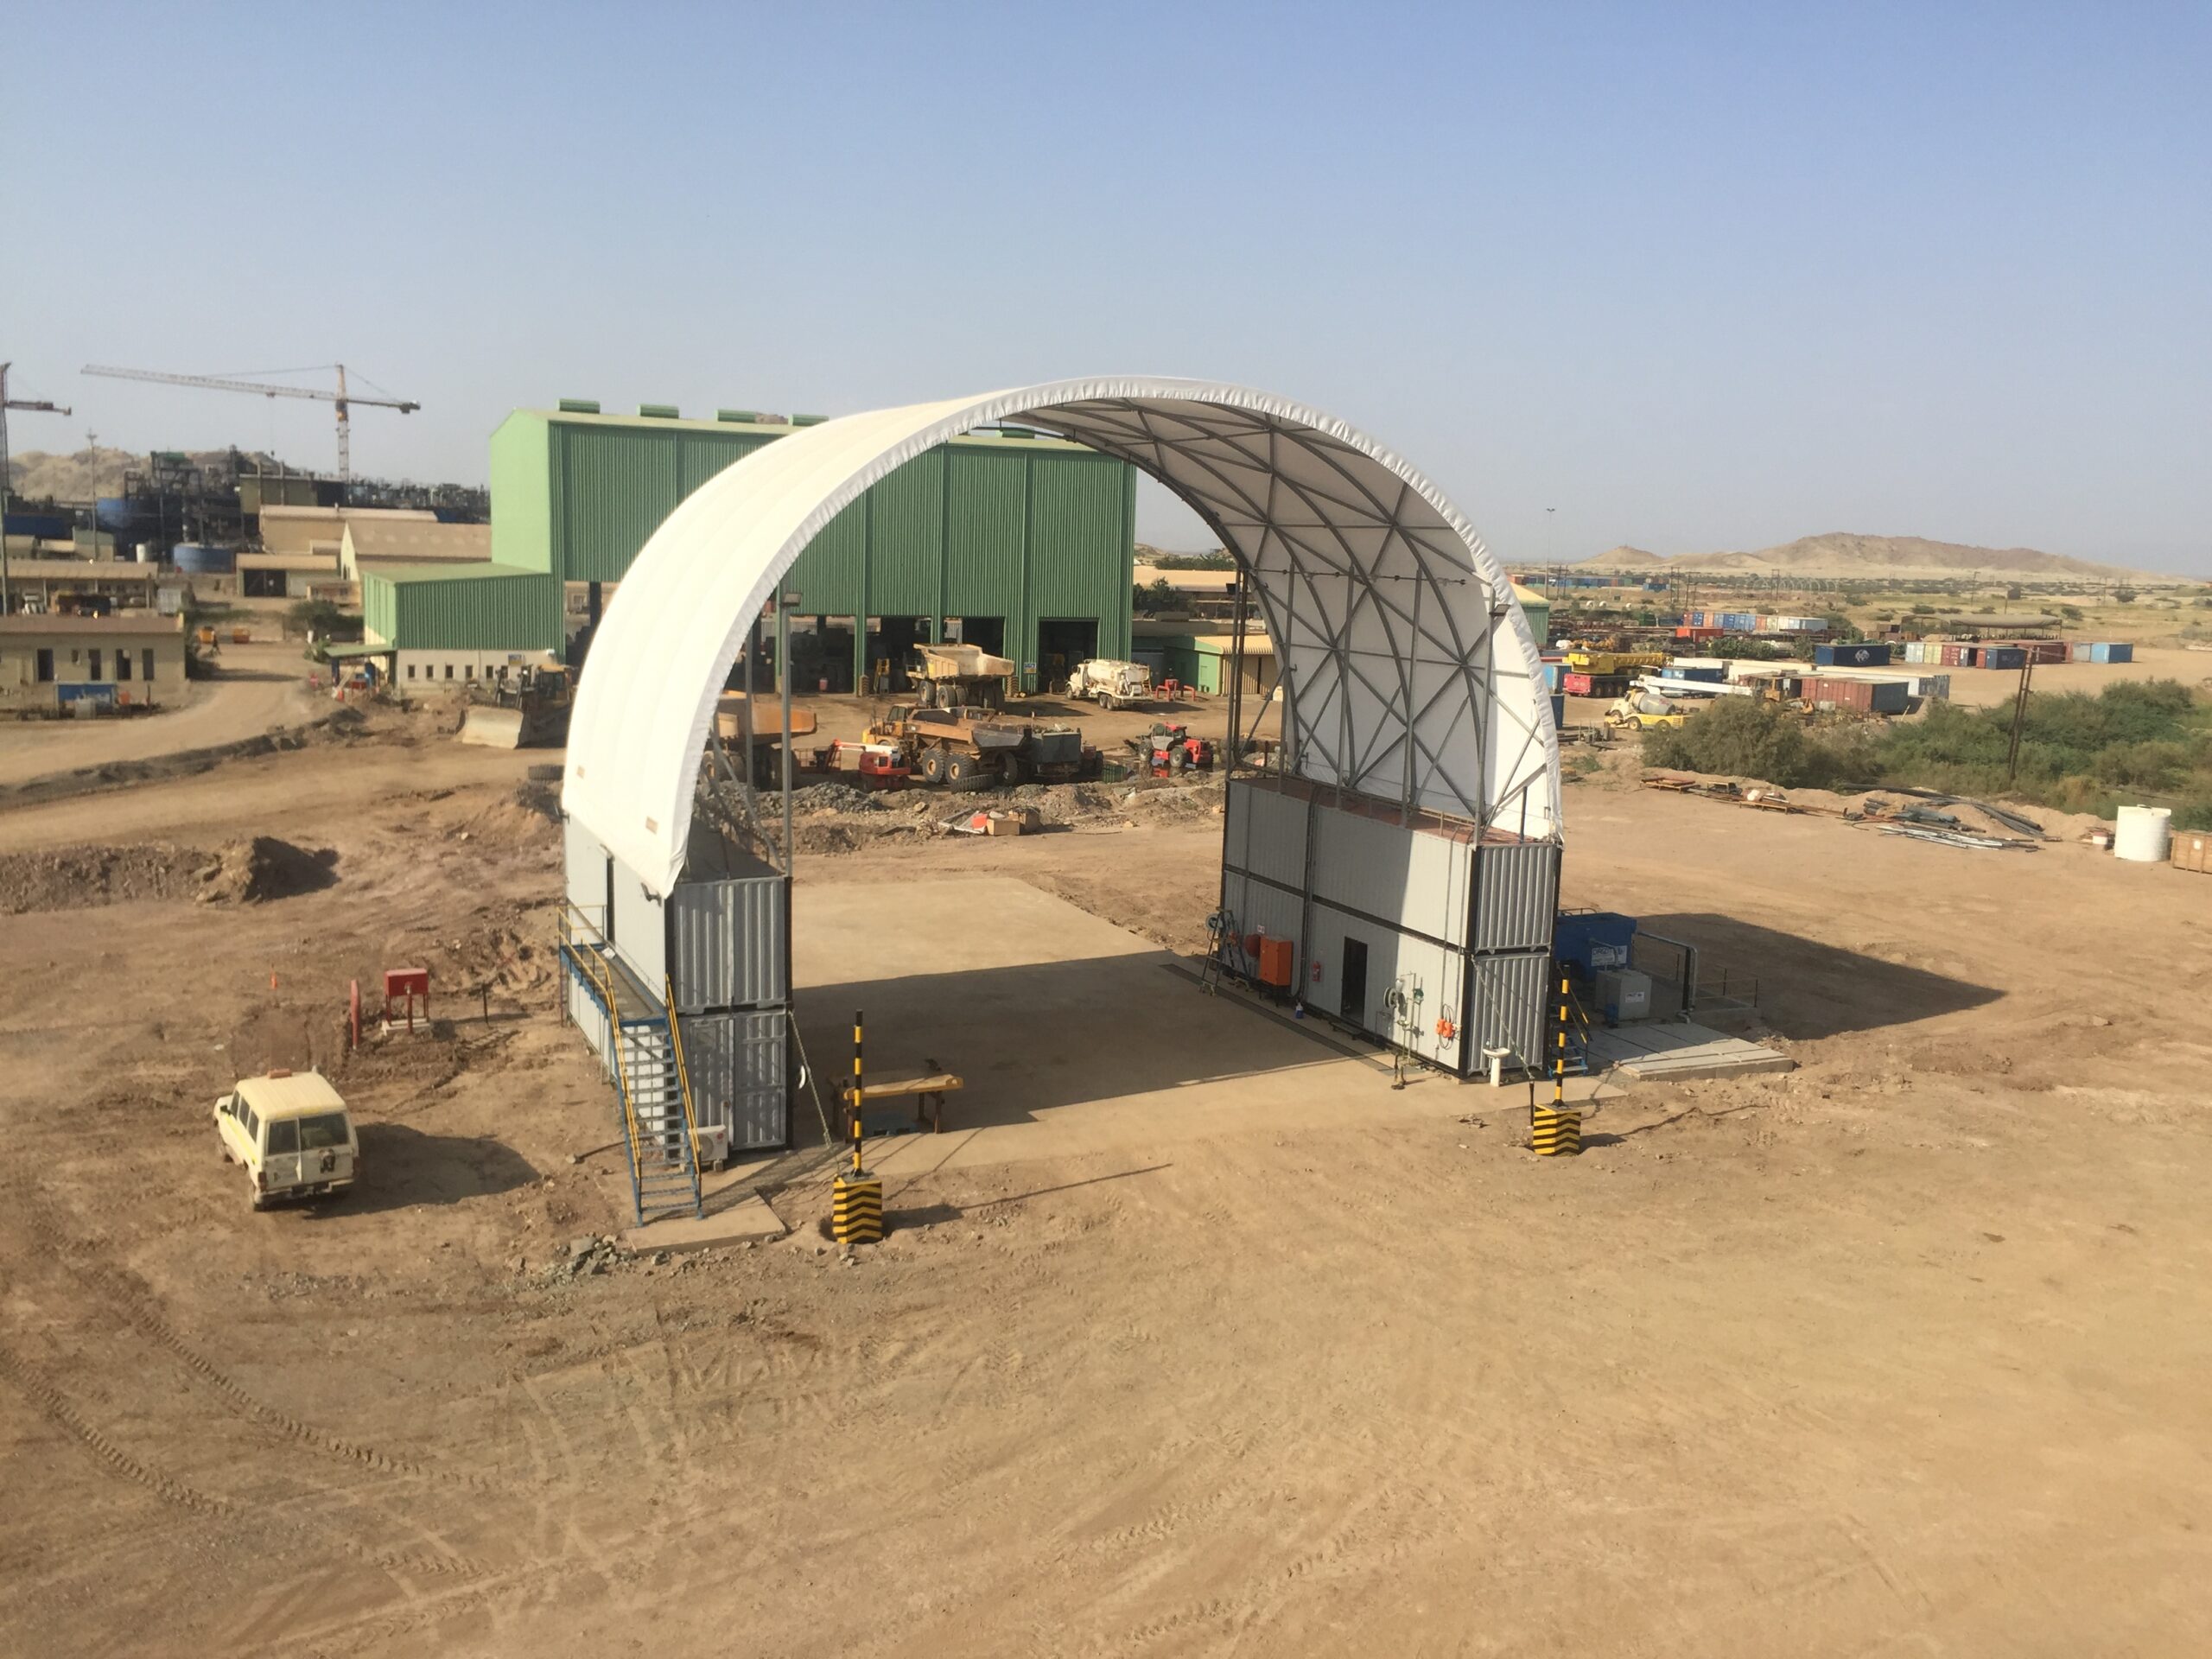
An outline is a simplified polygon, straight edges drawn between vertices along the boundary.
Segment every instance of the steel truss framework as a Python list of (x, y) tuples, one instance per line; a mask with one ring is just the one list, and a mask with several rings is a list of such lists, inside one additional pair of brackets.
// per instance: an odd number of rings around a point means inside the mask
[(1532, 838), (1555, 837), (1560, 827), (1558, 754), (1534, 641), (1504, 574), (1465, 518), (1432, 482), (1374, 441), (1322, 413), (1249, 389), (1176, 380), (1117, 378), (1067, 382), (844, 417), (801, 430), (736, 462), (689, 497), (640, 551), (603, 621), (581, 683), (570, 736), (563, 804), (659, 893), (680, 874), (696, 779), (716, 696), (751, 624), (813, 535), (864, 489), (930, 447), (978, 426), (1017, 420), (1123, 459), (1159, 480), (1204, 517), (1246, 572), (1274, 643), (1284, 706), (1284, 769), (1312, 781), (1476, 821), (1486, 829)]

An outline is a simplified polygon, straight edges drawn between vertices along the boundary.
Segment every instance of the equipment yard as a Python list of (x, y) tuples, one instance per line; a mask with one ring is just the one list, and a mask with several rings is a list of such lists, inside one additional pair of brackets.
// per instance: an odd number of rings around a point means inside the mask
[[(118, 790), (0, 804), (4, 1173), (0, 1173), (0, 1623), (12, 1652), (591, 1655), (628, 1650), (876, 1654), (2197, 1652), (2212, 1646), (2212, 1269), (2202, 1232), (2212, 969), (2197, 877), (2052, 842), (2027, 857), (1979, 858), (1812, 815), (1730, 811), (1612, 775), (1571, 788), (1563, 902), (1629, 912), (1761, 982), (1761, 1029), (1794, 1072), (1605, 1090), (1575, 1160), (1529, 1155), (1527, 1095), (1423, 1072), (1394, 1092), (1387, 1063), (1179, 973), (1219, 897), (1219, 780), (1046, 788), (1043, 835), (936, 836), (916, 794), (802, 817), (793, 943), (799, 1023), (825, 1095), (864, 1006), (873, 1065), (938, 1059), (963, 1076), (942, 1130), (878, 1143), (887, 1237), (849, 1255), (824, 1238), (833, 1154), (803, 1103), (791, 1154), (741, 1162), (708, 1207), (762, 1193), (787, 1235), (665, 1259), (599, 1245), (630, 1223), (609, 1089), (557, 1009), (562, 832), (529, 755), (461, 746), (423, 717), (378, 709), (298, 747)], [(251, 1214), (208, 1116), (237, 1077), (315, 1062), (359, 1125), (360, 1178), (346, 1199)], [(431, 1027), (344, 1050), (346, 987), (402, 963), (429, 969)], [(199, 885), (191, 867), (276, 836), (300, 880)], [(1077, 715), (1086, 743), (1116, 751), (1150, 716)], [(861, 710), (813, 698), (836, 734)]]

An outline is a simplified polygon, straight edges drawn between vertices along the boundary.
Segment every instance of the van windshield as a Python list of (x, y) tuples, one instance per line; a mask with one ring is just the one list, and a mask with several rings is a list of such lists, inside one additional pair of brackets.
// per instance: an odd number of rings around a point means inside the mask
[(347, 1120), (343, 1113), (325, 1113), (298, 1119), (302, 1151), (313, 1151), (344, 1147), (348, 1141)]

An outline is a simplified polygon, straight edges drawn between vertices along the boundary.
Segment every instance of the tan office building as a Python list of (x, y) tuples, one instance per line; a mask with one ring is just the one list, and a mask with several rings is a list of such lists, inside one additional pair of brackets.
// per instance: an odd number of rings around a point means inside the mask
[(186, 638), (181, 620), (143, 612), (117, 616), (21, 615), (0, 617), (0, 715), (92, 712), (102, 707), (157, 706), (180, 699), (186, 684)]

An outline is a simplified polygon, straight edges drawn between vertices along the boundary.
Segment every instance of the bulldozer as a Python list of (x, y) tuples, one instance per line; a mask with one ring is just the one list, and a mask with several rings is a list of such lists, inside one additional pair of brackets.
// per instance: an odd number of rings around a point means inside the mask
[(472, 682), (459, 739), (464, 743), (499, 748), (556, 747), (565, 742), (573, 696), (573, 672), (564, 666), (547, 662), (521, 665), (501, 677)]

